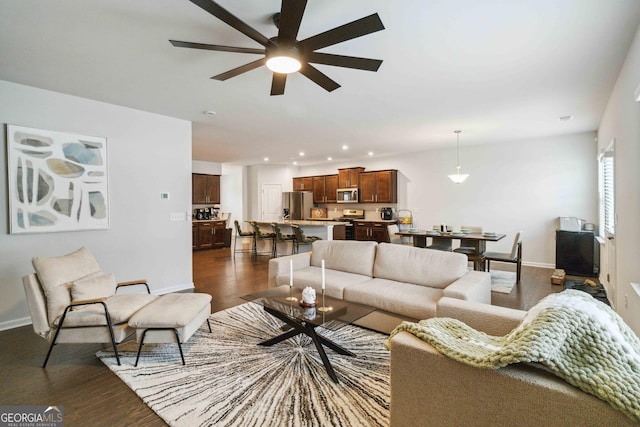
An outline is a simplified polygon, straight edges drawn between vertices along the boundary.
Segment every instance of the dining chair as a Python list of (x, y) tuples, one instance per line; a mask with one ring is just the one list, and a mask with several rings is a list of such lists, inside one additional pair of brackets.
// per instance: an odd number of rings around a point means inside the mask
[(487, 268), (486, 271), (490, 271), (490, 262), (493, 261), (513, 263), (516, 263), (517, 273), (516, 283), (520, 283), (521, 275), (522, 253), (522, 232), (520, 231), (515, 234), (513, 246), (510, 253), (488, 252), (490, 251), (484, 252), (484, 258), (487, 264)]
[(305, 236), (303, 231), (299, 227), (298, 225), (291, 225), (291, 227), (294, 232), (295, 240), (294, 239), (295, 249), (295, 253), (299, 253), (299, 244), (306, 244), (311, 245), (314, 241), (323, 240), (317, 236)]
[[(484, 265), (483, 255), (480, 251), (479, 244), (478, 240), (472, 239), (460, 239), (460, 246), (453, 251), (467, 255), (469, 261), (474, 263), (474, 270), (478, 270), (480, 266)], [(463, 225), (460, 230), (465, 229), (470, 230), (472, 234), (482, 234), (483, 230), (482, 226), (467, 226)]]
[[(235, 253), (253, 253), (255, 246), (255, 233), (250, 231), (243, 231), (240, 226), (238, 221), (235, 219), (234, 223), (236, 231), (234, 242), (233, 255), (233, 259), (235, 259)], [(244, 243), (245, 239), (250, 239), (250, 247), (247, 249), (244, 248)], [(241, 240), (241, 249), (237, 249), (237, 244), (239, 237)]]
[(272, 228), (275, 235), (274, 247), (273, 254), (274, 252), (274, 257), (278, 257), (277, 248), (277, 243), (286, 243), (291, 242), (291, 254), (294, 255), (295, 245), (295, 234), (282, 234), (280, 227), (277, 223), (271, 223)]
[(403, 244), (402, 236), (400, 236), (396, 234), (400, 231), (398, 225), (396, 224), (391, 224), (387, 226), (388, 236), (389, 234), (390, 243), (395, 244)]
[[(445, 251), (451, 252), (452, 250), (451, 239), (446, 238), (432, 237), (432, 244), (425, 248), (436, 250)], [(435, 224), (437, 225), (433, 225), (433, 230), (440, 230), (440, 225)]]
[[(255, 221), (248, 222), (252, 225), (254, 232), (253, 259), (257, 259), (257, 256), (262, 255), (274, 257), (275, 249), (275, 240), (276, 236), (275, 233), (266, 233), (261, 231), (259, 224)], [(269, 251), (258, 251), (258, 241), (270, 242), (271, 246)]]

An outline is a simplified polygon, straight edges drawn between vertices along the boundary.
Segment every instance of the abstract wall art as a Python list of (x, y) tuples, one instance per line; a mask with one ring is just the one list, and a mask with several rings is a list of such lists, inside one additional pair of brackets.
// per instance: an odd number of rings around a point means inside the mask
[(10, 232), (14, 234), (105, 229), (109, 228), (108, 178), (106, 138), (80, 135), (11, 125), (7, 125), (7, 145), (10, 221)]

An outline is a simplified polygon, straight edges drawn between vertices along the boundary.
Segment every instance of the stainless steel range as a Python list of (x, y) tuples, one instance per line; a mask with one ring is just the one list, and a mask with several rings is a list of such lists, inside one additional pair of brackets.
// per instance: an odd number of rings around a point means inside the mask
[(335, 221), (347, 222), (350, 224), (345, 226), (346, 240), (355, 240), (355, 236), (353, 222), (356, 220), (365, 218), (364, 210), (360, 209), (343, 209), (341, 217), (335, 218)]

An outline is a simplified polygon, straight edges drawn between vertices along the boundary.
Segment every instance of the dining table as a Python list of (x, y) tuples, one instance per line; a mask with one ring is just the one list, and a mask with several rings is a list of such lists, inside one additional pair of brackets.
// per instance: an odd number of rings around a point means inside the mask
[[(443, 247), (451, 251), (453, 250), (453, 240), (460, 240), (460, 246), (469, 247), (474, 247), (473, 255), (479, 256), (486, 251), (486, 242), (496, 242), (504, 238), (507, 234), (483, 232), (485, 233), (442, 232), (437, 230), (429, 230), (414, 229), (410, 230), (401, 230), (395, 234), (407, 237), (412, 237), (413, 241), (413, 246), (417, 247), (426, 248), (428, 238), (438, 242), (438, 246)], [(474, 263), (474, 269), (484, 271), (484, 262), (479, 263)]]

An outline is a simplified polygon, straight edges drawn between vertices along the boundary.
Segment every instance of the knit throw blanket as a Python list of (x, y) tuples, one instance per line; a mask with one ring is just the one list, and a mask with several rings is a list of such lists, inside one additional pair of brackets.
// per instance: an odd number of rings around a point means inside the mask
[(634, 333), (612, 309), (583, 292), (575, 290), (567, 290), (546, 297), (530, 310), (518, 327), (504, 337), (490, 336), (474, 329), (455, 319), (447, 318), (431, 318), (418, 323), (404, 322), (395, 329), (385, 343), (385, 348), (390, 349), (390, 340), (398, 332), (407, 331), (427, 342), (443, 354), (460, 362), (477, 367), (495, 369), (514, 363), (527, 362), (539, 363), (569, 383), (607, 402), (613, 407), (622, 411), (635, 421), (640, 423), (640, 340)]

